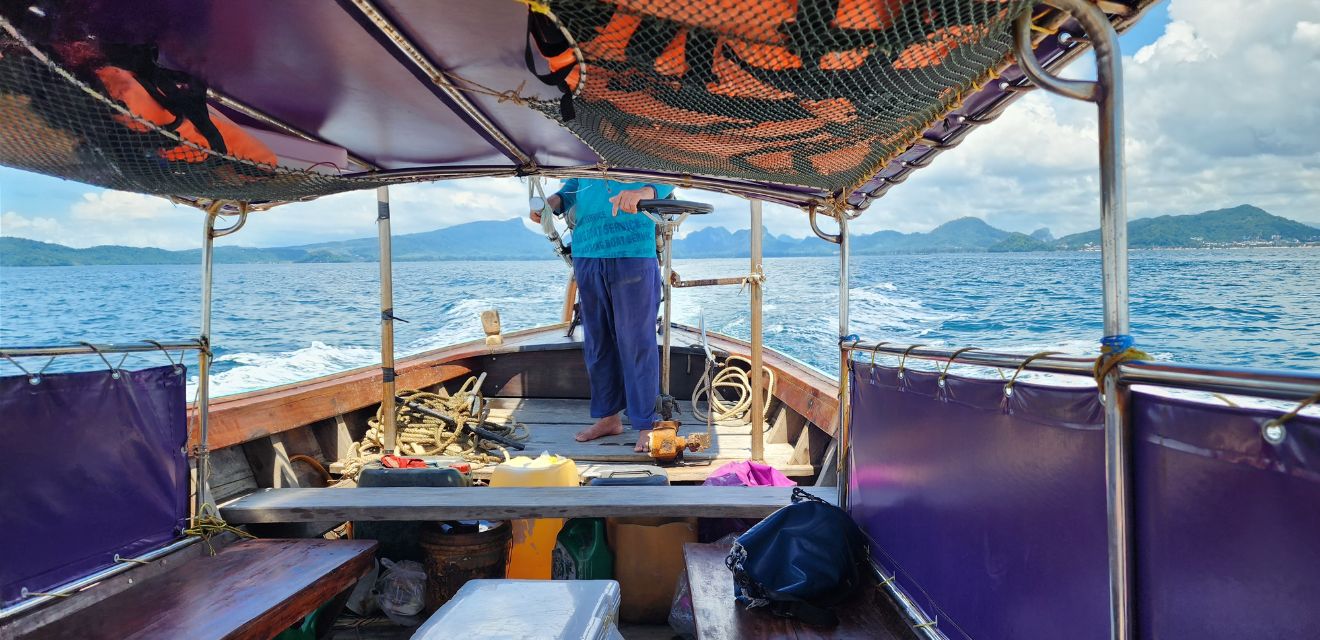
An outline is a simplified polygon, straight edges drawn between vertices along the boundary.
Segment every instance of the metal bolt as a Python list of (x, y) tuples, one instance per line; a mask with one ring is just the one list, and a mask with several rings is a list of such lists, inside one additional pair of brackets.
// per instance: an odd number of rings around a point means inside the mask
[(1013, 394), (1013, 388), (1010, 386), (1006, 386), (1003, 391), (1005, 396), (1010, 398)]
[(1286, 427), (1281, 423), (1272, 420), (1262, 425), (1262, 436), (1268, 444), (1276, 445), (1280, 444), (1286, 439)]

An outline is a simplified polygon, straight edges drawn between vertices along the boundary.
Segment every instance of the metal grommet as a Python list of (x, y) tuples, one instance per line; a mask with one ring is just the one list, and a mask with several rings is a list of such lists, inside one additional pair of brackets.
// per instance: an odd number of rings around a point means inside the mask
[(939, 387), (942, 389), (946, 387), (946, 377), (947, 379), (949, 369), (955, 359), (960, 355), (968, 351), (977, 350), (975, 347), (966, 347), (955, 351), (950, 355), (937, 381)]
[(910, 345), (903, 353), (900, 358), (897, 374), (897, 378), (901, 380), (905, 378), (905, 361), (909, 354), (915, 349), (925, 345), (916, 344), (914, 345)]
[(1286, 438), (1287, 433), (1286, 426), (1281, 422), (1276, 419), (1268, 421), (1261, 426), (1261, 433), (1263, 438), (1268, 444), (1277, 445), (1283, 443)]

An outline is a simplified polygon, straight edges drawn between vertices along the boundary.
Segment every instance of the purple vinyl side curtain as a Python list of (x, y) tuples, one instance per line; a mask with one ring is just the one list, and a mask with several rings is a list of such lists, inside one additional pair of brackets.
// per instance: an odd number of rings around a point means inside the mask
[[(871, 538), (873, 558), (950, 638), (1105, 639), (1109, 636), (1103, 420), (1096, 390), (1019, 384), (1006, 396), (1003, 381), (948, 377), (941, 387), (938, 374), (854, 363), (851, 375), (853, 423), (851, 513)], [(1157, 640), (1263, 638), (1298, 640), (1320, 637), (1320, 457), (1320, 419), (1300, 416), (1288, 421), (1284, 441), (1271, 445), (1261, 435), (1261, 426), (1284, 411), (1248, 409), (1133, 390), (1131, 398), (1137, 637)]]
[(1284, 441), (1276, 445), (1264, 441), (1260, 426), (1282, 412), (1219, 406), (1136, 391), (1132, 394), (1138, 598), (1137, 619), (1139, 638), (1169, 638), (1310, 640), (1320, 636), (1320, 419), (1299, 416), (1287, 422)]
[(38, 384), (31, 384), (27, 376), (0, 377), (0, 434), (6, 459), (0, 470), (0, 601), (7, 605), (20, 599), (23, 588), (40, 593), (114, 564), (114, 556), (132, 557), (176, 539), (188, 515), (189, 475), (186, 455), (187, 429), (185, 398), (186, 370), (167, 366), (136, 371), (120, 371), (117, 379), (108, 371), (42, 375)]
[(1094, 388), (1066, 389), (1018, 383), (1006, 397), (1004, 382), (948, 376), (941, 387), (937, 373), (906, 370), (855, 363), (850, 380), (853, 427), (851, 513), (872, 540), (871, 554), (887, 576), (895, 574), (900, 585), (949, 638), (1102, 640), (1108, 638), (1108, 591), (1102, 410)]

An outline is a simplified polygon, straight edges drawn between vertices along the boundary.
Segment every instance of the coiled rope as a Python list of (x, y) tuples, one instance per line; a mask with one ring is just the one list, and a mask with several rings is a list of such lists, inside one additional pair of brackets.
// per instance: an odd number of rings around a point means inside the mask
[[(482, 438), (466, 427), (476, 426), (511, 440), (524, 441), (530, 437), (530, 431), (526, 425), (519, 423), (499, 424), (487, 420), (489, 412), (488, 402), (476, 388), (477, 378), (469, 378), (458, 391), (448, 396), (417, 390), (402, 391), (397, 394), (400, 401), (396, 403), (396, 443), (401, 454), (419, 456), (454, 456), (475, 463), (496, 463), (510, 458), (508, 452), (498, 444)], [(365, 464), (379, 460), (385, 453), (382, 408), (378, 408), (375, 417), (368, 420), (369, 428), (361, 441), (353, 444), (342, 474), (346, 477), (355, 478)], [(408, 403), (414, 403), (442, 415), (444, 420), (411, 408)]]
[[(750, 423), (750, 412), (752, 397), (749, 375), (743, 368), (734, 365), (734, 362), (743, 362), (750, 368), (751, 364), (749, 359), (741, 356), (728, 356), (721, 369), (713, 376), (703, 375), (694, 389), (692, 399), (692, 410), (695, 417), (701, 420), (713, 421), (736, 420)], [(764, 397), (764, 415), (768, 413), (776, 386), (775, 372), (772, 368), (763, 366), (762, 370), (768, 382), (767, 391)], [(701, 409), (699, 400), (705, 396), (705, 410)], [(725, 390), (731, 390), (733, 394), (727, 394)]]

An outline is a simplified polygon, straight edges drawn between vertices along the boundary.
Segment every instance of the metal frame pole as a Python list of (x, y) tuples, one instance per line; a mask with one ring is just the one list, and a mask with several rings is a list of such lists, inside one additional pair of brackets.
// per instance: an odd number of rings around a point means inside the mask
[(379, 243), (381, 344), (382, 395), (381, 400), (381, 423), (383, 431), (382, 441), (387, 452), (397, 453), (396, 434), (395, 386), (392, 281), (392, 252), (389, 195), (388, 186), (377, 187), (377, 220)]
[[(1015, 21), (1018, 61), (1024, 73), (1035, 83), (1051, 92), (1097, 104), (1099, 115), (1099, 139), (1102, 269), (1104, 320), (1103, 352), (1116, 357), (1134, 344), (1129, 332), (1126, 200), (1123, 149), (1122, 84), (1121, 56), (1117, 35), (1104, 12), (1088, 0), (1044, 0), (1048, 4), (1069, 12), (1084, 28), (1095, 50), (1097, 80), (1093, 82), (1059, 79), (1046, 72), (1035, 57), (1031, 42), (1031, 12), (1026, 12)], [(1131, 428), (1128, 416), (1128, 390), (1120, 383), (1118, 367), (1114, 367), (1103, 381), (1105, 425), (1105, 460), (1108, 521), (1111, 639), (1128, 640), (1133, 637), (1133, 607), (1131, 487)]]
[(662, 234), (663, 252), (662, 293), (663, 297), (662, 319), (661, 386), (661, 397), (662, 403), (661, 420), (673, 420), (673, 402), (670, 392), (672, 324), (671, 311), (673, 289), (671, 285), (672, 268), (673, 237), (675, 225), (661, 216), (658, 226)]
[(198, 444), (196, 454), (196, 499), (194, 516), (203, 516), (203, 507), (211, 502), (209, 481), (209, 374), (212, 357), (211, 340), (213, 261), (215, 239), (235, 233), (245, 225), (249, 210), (248, 203), (238, 203), (238, 220), (228, 228), (216, 229), (216, 223), (226, 202), (217, 200), (205, 209), (202, 252), (201, 307), (201, 318), (197, 399), (196, 404), (198, 419)]
[(199, 340), (201, 344), (198, 356), (198, 384), (196, 402), (198, 421), (198, 442), (196, 452), (195, 506), (194, 515), (201, 518), (204, 506), (210, 503), (209, 470), (209, 371), (212, 357), (211, 346), (212, 291), (213, 269), (213, 250), (216, 233), (215, 227), (221, 203), (217, 202), (206, 210), (203, 231), (201, 287), (201, 316)]
[[(850, 399), (849, 378), (849, 351), (840, 348), (839, 391), (835, 442), (838, 503), (841, 508), (848, 510), (850, 474), (851, 443), (849, 403)], [(839, 248), (839, 339), (841, 347), (849, 335), (850, 327), (849, 311), (850, 307), (849, 289), (850, 285), (850, 244), (847, 215), (839, 215), (837, 241)]]
[(763, 361), (763, 294), (761, 277), (763, 273), (762, 246), (763, 242), (762, 201), (753, 198), (750, 202), (750, 276), (747, 281), (750, 293), (751, 331), (751, 369), (750, 373), (751, 393), (750, 421), (751, 425), (751, 458), (756, 461), (764, 461), (764, 433), (765, 413)]

